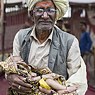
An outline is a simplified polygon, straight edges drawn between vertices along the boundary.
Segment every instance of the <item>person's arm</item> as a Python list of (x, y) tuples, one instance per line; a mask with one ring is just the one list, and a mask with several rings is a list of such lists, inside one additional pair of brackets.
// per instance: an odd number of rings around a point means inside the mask
[(15, 35), (13, 43), (13, 56), (20, 56), (20, 50), (19, 39), (18, 38), (19, 32)]
[[(6, 78), (9, 83), (10, 87), (11, 87), (15, 90), (20, 93), (24, 93), (24, 94), (28, 93), (32, 93), (31, 92), (32, 85), (28, 83), (24, 82), (25, 81), (25, 77), (22, 76), (17, 74), (10, 74), (6, 75), (7, 77)], [(20, 31), (15, 35), (15, 37), (13, 43), (13, 56), (20, 56), (20, 47), (18, 38)]]
[(80, 85), (77, 91), (78, 95), (85, 95), (85, 93), (87, 89), (87, 80), (86, 71), (86, 67), (84, 62), (80, 54), (79, 44), (77, 39), (75, 38), (69, 51), (68, 54), (67, 60), (68, 70), (69, 77), (67, 81), (67, 85), (72, 85), (76, 84)]

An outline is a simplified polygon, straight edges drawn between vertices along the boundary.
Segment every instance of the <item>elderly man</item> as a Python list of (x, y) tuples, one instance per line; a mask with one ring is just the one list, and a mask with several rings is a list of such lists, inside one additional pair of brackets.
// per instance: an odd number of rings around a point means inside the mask
[[(86, 68), (83, 59), (81, 58), (78, 41), (75, 36), (72, 35), (65, 32), (64, 32), (58, 28), (55, 24), (56, 21), (64, 16), (65, 13), (68, 8), (68, 1), (66, 0), (31, 0), (28, 3), (29, 16), (33, 16), (34, 20), (34, 26), (30, 28), (25, 29), (21, 29), (16, 35), (14, 39), (13, 46), (13, 56), (21, 56), (21, 57), (23, 60), (34, 68), (39, 70), (40, 69), (48, 67), (53, 73), (61, 75), (65, 77), (67, 81), (66, 82), (66, 89), (56, 91), (57, 95), (61, 95), (69, 93), (76, 91), (77, 94), (80, 95), (85, 95), (85, 93), (87, 89), (86, 70)], [(19, 94), (17, 95), (23, 95), (20, 93), (23, 93), (25, 95), (33, 95), (31, 94), (32, 85), (29, 84), (25, 82), (24, 81), (25, 78), (16, 74), (9, 74), (7, 77), (8, 80), (12, 89), (18, 92)], [(46, 88), (39, 87), (40, 91), (44, 93), (46, 94), (44, 95), (53, 95), (53, 91), (45, 89)], [(77, 86), (75, 85), (79, 85), (77, 89), (72, 89)], [(16, 95), (15, 93), (13, 94), (12, 92), (12, 95)]]

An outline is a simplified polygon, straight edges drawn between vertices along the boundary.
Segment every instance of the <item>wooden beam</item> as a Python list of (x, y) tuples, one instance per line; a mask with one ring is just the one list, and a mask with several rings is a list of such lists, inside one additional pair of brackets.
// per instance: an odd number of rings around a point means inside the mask
[(2, 52), (2, 60), (4, 60), (4, 45), (5, 33), (5, 25), (4, 21), (5, 13), (4, 0), (1, 0), (1, 36), (2, 34), (1, 40), (1, 44), (2, 48), (1, 46)]

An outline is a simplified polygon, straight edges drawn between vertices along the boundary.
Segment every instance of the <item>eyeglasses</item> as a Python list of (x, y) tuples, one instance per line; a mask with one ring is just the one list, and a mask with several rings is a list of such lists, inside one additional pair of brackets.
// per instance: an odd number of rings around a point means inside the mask
[(34, 10), (32, 11), (34, 12), (38, 15), (40, 16), (43, 15), (44, 12), (47, 12), (48, 15), (52, 15), (55, 14), (56, 10), (53, 8), (44, 9), (42, 8), (37, 8)]

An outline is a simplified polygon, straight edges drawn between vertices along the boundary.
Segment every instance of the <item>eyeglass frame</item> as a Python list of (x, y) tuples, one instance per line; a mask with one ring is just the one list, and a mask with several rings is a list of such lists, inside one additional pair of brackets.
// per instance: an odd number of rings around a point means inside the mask
[[(38, 11), (38, 14), (37, 15), (42, 16), (44, 14), (45, 11), (49, 15), (51, 16), (56, 13), (56, 9), (53, 8), (47, 8), (47, 9), (44, 9), (44, 8), (37, 8), (33, 10), (34, 13), (37, 13), (37, 11)], [(50, 9), (54, 9), (53, 11), (50, 11)], [(40, 9), (42, 9), (42, 12), (40, 12)], [(39, 11), (38, 11), (39, 10)]]

